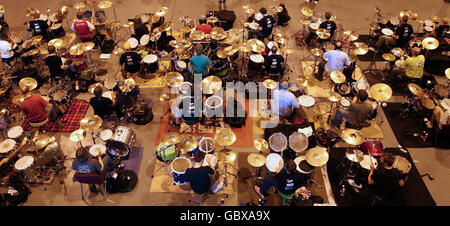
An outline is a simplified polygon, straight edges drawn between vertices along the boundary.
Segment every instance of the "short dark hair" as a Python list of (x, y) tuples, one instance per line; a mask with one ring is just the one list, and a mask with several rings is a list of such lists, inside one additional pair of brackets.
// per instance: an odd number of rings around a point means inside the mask
[(267, 9), (263, 7), (261, 8), (260, 9), (260, 13), (265, 14), (267, 14)]
[(295, 171), (297, 167), (296, 162), (295, 164), (294, 160), (291, 159), (287, 160), (287, 161), (285, 165), (286, 165), (286, 170), (290, 173), (295, 173)]
[(83, 162), (88, 160), (89, 158), (89, 154), (88, 150), (84, 147), (81, 147), (76, 150), (76, 159), (79, 161)]
[(394, 155), (392, 153), (388, 152), (384, 152), (383, 154), (384, 164), (385, 164), (390, 167), (392, 166), (395, 160)]
[(277, 51), (279, 49), (274, 45), (273, 47), (272, 45), (271, 51), (274, 55)]
[(76, 16), (78, 20), (79, 19), (82, 19), (83, 17), (83, 13), (81, 12), (77, 12)]
[(140, 16), (136, 16), (134, 19), (134, 25), (139, 25), (143, 23), (143, 22)]
[(203, 152), (199, 151), (197, 151), (194, 155), (194, 161), (197, 162), (202, 162), (204, 160), (205, 156), (205, 154)]
[(30, 92), (31, 91), (29, 86), (24, 86), (21, 90), (22, 94), (24, 95)]
[(197, 45), (194, 47), (194, 51), (197, 53), (195, 54), (202, 54), (203, 53), (203, 49), (202, 45)]
[(404, 16), (403, 15), (401, 19), (402, 21), (404, 23), (408, 22), (409, 18), (409, 16), (405, 15)]
[(207, 20), (204, 16), (201, 16), (199, 19), (200, 24), (206, 24)]
[(94, 89), (94, 93), (95, 97), (99, 97), (102, 96), (103, 91), (101, 86), (98, 86)]
[(55, 53), (56, 49), (55, 46), (51, 45), (48, 46), (48, 51), (50, 54)]
[(331, 13), (330, 12), (326, 12), (325, 15), (325, 17), (328, 21), (331, 17)]
[(335, 48), (339, 50), (342, 50), (342, 42), (338, 41), (335, 43)]
[(366, 99), (367, 101), (368, 95), (367, 91), (362, 89), (363, 90), (359, 90), (357, 93), (357, 97), (359, 101), (364, 102)]

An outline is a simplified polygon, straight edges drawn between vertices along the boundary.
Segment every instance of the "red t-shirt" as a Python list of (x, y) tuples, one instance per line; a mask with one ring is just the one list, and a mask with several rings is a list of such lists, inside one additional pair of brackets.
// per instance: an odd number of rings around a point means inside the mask
[(202, 25), (198, 25), (196, 28), (196, 30), (198, 30), (202, 31), (206, 34), (210, 34), (212, 30), (212, 29), (211, 25), (207, 24), (200, 24)]
[(44, 121), (47, 117), (47, 113), (45, 109), (48, 103), (40, 96), (30, 96), (32, 97), (25, 98), (23, 102), (20, 104), (20, 108), (27, 116), (29, 121), (32, 122), (40, 122)]

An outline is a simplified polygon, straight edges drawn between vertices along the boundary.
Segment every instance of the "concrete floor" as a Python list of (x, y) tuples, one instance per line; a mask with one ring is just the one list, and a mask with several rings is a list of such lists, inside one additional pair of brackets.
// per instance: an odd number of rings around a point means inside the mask
[[(26, 205), (138, 205), (192, 205), (185, 194), (153, 193), (149, 192), (152, 181), (150, 177), (153, 172), (154, 163), (147, 163), (155, 155), (155, 139), (159, 125), (159, 119), (162, 114), (162, 102), (156, 101), (153, 107), (154, 121), (144, 126), (139, 126), (132, 124), (127, 125), (137, 133), (138, 146), (145, 147), (140, 169), (138, 186), (131, 192), (122, 194), (113, 194), (105, 201), (101, 195), (87, 194), (85, 201), (81, 200), (80, 195), (79, 184), (71, 181), (73, 172), (59, 175), (59, 179), (45, 190), (43, 186), (32, 186), (32, 192)], [(331, 1), (322, 0), (316, 7), (310, 3), (310, 7), (322, 13), (329, 11), (335, 13), (337, 22), (343, 23), (345, 30), (353, 30), (361, 34), (368, 34), (368, 23), (372, 18), (375, 6), (379, 7), (383, 15), (398, 15), (399, 11), (405, 9), (411, 9), (417, 12), (420, 19), (425, 19), (435, 15), (441, 18), (449, 15), (449, 4), (439, 0), (422, 1), (416, 0), (399, 0), (395, 1), (379, 0), (367, 1), (353, 0)], [(116, 4), (117, 19), (123, 22), (127, 19), (144, 12), (151, 12), (161, 6), (167, 6), (169, 10), (166, 20), (174, 22), (175, 29), (182, 27), (178, 19), (184, 15), (196, 19), (208, 10), (217, 10), (217, 1), (189, 0), (118, 0)], [(424, 180), (437, 205), (450, 205), (450, 196), (446, 190), (450, 185), (450, 154), (448, 150), (429, 148), (425, 149), (408, 149), (411, 154), (420, 173), (429, 173), (436, 179), (432, 181), (425, 179)], [(271, 0), (227, 0), (227, 9), (234, 9), (237, 17), (235, 24), (235, 29), (239, 21), (245, 20), (246, 16), (241, 9), (242, 5), (249, 4), (256, 10), (263, 6), (268, 8), (284, 1), (292, 18), (290, 24), (283, 29), (290, 36), (300, 29), (299, 20), (301, 16), (300, 8), (306, 4), (301, 0), (287, 0), (283, 1)], [(13, 30), (24, 30), (23, 23), (28, 20), (25, 15), (25, 7), (32, 7), (45, 11), (44, 6), (50, 8), (53, 12), (64, 5), (68, 6), (75, 1), (49, 0), (34, 1), (30, 0), (4, 1), (6, 19)], [(302, 73), (301, 65), (299, 60), (309, 54), (304, 48), (296, 47), (292, 37), (288, 44), (296, 50), (289, 57), (289, 64), (293, 71), (287, 75), (293, 78)], [(383, 112), (379, 111), (377, 120), (386, 138), (382, 140), (385, 147), (398, 147), (397, 142)], [(108, 70), (107, 76), (114, 76), (118, 70), (118, 59), (114, 54), (109, 62), (99, 66)], [(159, 95), (164, 92), (162, 88), (150, 88), (141, 90), (144, 96), (158, 100)], [(243, 200), (238, 200), (237, 191), (225, 199), (225, 205), (238, 205)], [(65, 150), (70, 150), (70, 142), (64, 142), (70, 133), (57, 134), (58, 142), (65, 144)], [(218, 205), (220, 197), (216, 195), (211, 195), (204, 205)], [(232, 148), (237, 152), (253, 152), (253, 148)], [(105, 10), (110, 20), (114, 20), (113, 8)], [(90, 94), (81, 94), (77, 98), (86, 100), (90, 99)], [(69, 12), (69, 19), (74, 18), (74, 9)], [(445, 79), (438, 78), (439, 83), (446, 83)], [(74, 157), (74, 153), (66, 151), (69, 157)], [(412, 22), (413, 27), (417, 28), (417, 22)], [(118, 36), (123, 40), (125, 32)], [(66, 165), (70, 167), (70, 161), (66, 161)], [(93, 113), (91, 108), (87, 114)], [(363, 62), (362, 67), (368, 65)], [(238, 190), (236, 184), (234, 192)], [(93, 54), (96, 59), (98, 54)]]

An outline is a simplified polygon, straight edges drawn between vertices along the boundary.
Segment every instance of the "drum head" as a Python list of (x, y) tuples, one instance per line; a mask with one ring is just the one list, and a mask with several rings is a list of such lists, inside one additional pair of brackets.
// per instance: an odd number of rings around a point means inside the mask
[(105, 130), (104, 130), (100, 133), (100, 137), (103, 141), (107, 141), (107, 140), (111, 139), (113, 134), (111, 130), (107, 129)]
[(315, 99), (312, 97), (307, 95), (303, 95), (298, 98), (298, 100), (300, 105), (304, 107), (310, 107), (314, 105), (315, 103)]
[(115, 79), (113, 78), (107, 78), (104, 83), (104, 86), (108, 89), (113, 89), (116, 85), (117, 83)]
[(157, 61), (157, 56), (153, 54), (148, 54), (150, 55), (146, 55), (144, 58), (144, 62), (147, 63), (153, 63)]
[(90, 147), (89, 152), (92, 156), (97, 156), (101, 153), (102, 155), (106, 153), (106, 146), (102, 144), (94, 144), (94, 145)]
[(64, 99), (66, 95), (65, 91), (58, 91), (54, 94), (53, 99), (56, 101), (60, 101)]
[(357, 91), (362, 90), (368, 90), (370, 86), (367, 81), (363, 80), (359, 80), (359, 81), (355, 83), (355, 88)]
[(187, 66), (186, 62), (180, 60), (179, 59), (176, 63), (179, 68), (186, 68)]
[(51, 89), (49, 85), (43, 85), (39, 90), (39, 91), (42, 96), (48, 96)]
[(110, 157), (115, 158), (126, 158), (129, 154), (130, 152), (130, 148), (128, 146), (128, 145), (118, 141), (111, 140), (106, 143), (106, 148)]
[(299, 162), (298, 167), (298, 168), (300, 172), (305, 174), (309, 174), (314, 170), (314, 166), (312, 166), (305, 160), (303, 160)]
[(409, 161), (405, 158), (401, 156), (397, 156), (393, 157), (395, 158), (393, 165), (393, 168), (395, 168), (402, 172), (403, 173), (409, 173), (409, 172), (411, 169), (411, 165)]
[(308, 146), (308, 140), (307, 136), (303, 133), (297, 132), (295, 132), (289, 136), (289, 147), (296, 152), (303, 152)]
[(300, 173), (301, 171), (299, 167), (299, 163), (304, 160), (305, 160), (305, 156), (303, 155), (298, 157), (297, 157), (294, 159), (295, 165), (296, 163), (297, 169)]
[(263, 63), (264, 61), (264, 57), (262, 55), (258, 54), (253, 54), (251, 55), (250, 56), (250, 60), (256, 63)]
[(9, 138), (16, 138), (20, 136), (23, 132), (23, 128), (20, 126), (15, 126), (10, 129), (9, 129), (7, 134)]
[(318, 24), (320, 23), (311, 23), (310, 26), (311, 29), (316, 30), (318, 29), (320, 25)]
[(135, 48), (137, 47), (139, 43), (137, 39), (135, 38), (131, 38), (126, 41), (130, 44), (130, 48), (134, 49)]
[(272, 150), (276, 152), (280, 152), (286, 149), (287, 147), (287, 137), (283, 134), (279, 132), (272, 134), (269, 138), (269, 146)]
[(148, 44), (150, 39), (150, 36), (146, 34), (144, 35), (140, 38), (140, 44), (144, 46)]
[(25, 156), (21, 158), (15, 163), (15, 168), (18, 170), (23, 170), (29, 167), (33, 164), (34, 160), (35, 159), (31, 156)]
[(213, 109), (220, 108), (221, 107), (223, 102), (222, 98), (221, 98), (218, 96), (212, 96), (208, 98), (207, 98), (205, 102), (206, 107), (211, 108), (209, 109)]
[(281, 161), (284, 166), (284, 162), (282, 158), (279, 154), (275, 153), (270, 153), (266, 158), (266, 162), (265, 164), (268, 170), (272, 172), (276, 172), (277, 168), (278, 169), (280, 162)]
[(191, 168), (192, 164), (190, 160), (184, 157), (177, 157), (172, 161), (171, 166), (172, 171), (176, 173), (181, 174), (185, 173), (185, 171), (189, 168)]
[(368, 155), (364, 155), (364, 159), (360, 162), (361, 167), (366, 168), (364, 169), (370, 170), (370, 168), (371, 162), (373, 164), (375, 169), (379, 166), (378, 165), (377, 159), (372, 156)]
[(207, 154), (215, 150), (215, 140), (213, 138), (209, 137), (205, 137), (201, 139), (198, 146), (200, 151), (201, 151)]
[(7, 139), (3, 141), (0, 144), (0, 153), (6, 153), (10, 151), (15, 147), (16, 143), (14, 140), (10, 139)]
[(340, 102), (341, 106), (348, 107), (351, 105), (351, 101), (350, 100), (346, 98), (342, 98)]
[(105, 92), (101, 95), (104, 97), (108, 98), (112, 100), (112, 93), (114, 92), (110, 91), (106, 91), (108, 92)]

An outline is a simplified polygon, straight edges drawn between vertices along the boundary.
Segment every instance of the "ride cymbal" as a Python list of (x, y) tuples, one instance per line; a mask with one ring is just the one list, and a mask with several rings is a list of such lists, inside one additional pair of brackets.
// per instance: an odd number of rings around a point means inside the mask
[(270, 90), (276, 88), (278, 85), (278, 83), (273, 80), (269, 79), (265, 79), (267, 80), (264, 80), (262, 84), (263, 84), (263, 86)]
[(265, 152), (266, 151), (269, 149), (269, 145), (267, 141), (263, 138), (256, 138), (254, 141), (254, 147), (259, 151)]
[(305, 6), (301, 9), (302, 14), (308, 17), (312, 17), (314, 12), (313, 10)]
[(248, 44), (252, 46), (252, 51), (255, 52), (260, 53), (264, 51), (266, 47), (264, 43), (261, 41), (257, 39), (250, 39), (247, 41), (247, 45)]
[(332, 92), (327, 94), (327, 98), (332, 102), (339, 102), (341, 99), (342, 98), (340, 94), (336, 92)]
[(167, 134), (161, 139), (161, 142), (165, 144), (166, 146), (173, 145), (174, 145), (180, 142), (180, 138), (181, 138), (180, 134), (175, 132), (171, 132)]
[(370, 87), (369, 92), (372, 98), (378, 101), (383, 102), (384, 102), (388, 100), (392, 97), (392, 91), (391, 87), (386, 84), (382, 83), (377, 83)]
[(264, 165), (265, 163), (265, 159), (264, 155), (256, 153), (252, 153), (248, 155), (247, 160), (248, 164), (254, 167), (260, 167)]
[(205, 78), (204, 78), (201, 83), (201, 87), (203, 94), (213, 94), (220, 90), (222, 87), (222, 81), (219, 77), (215, 76), (209, 76)]
[(396, 56), (392, 54), (388, 53), (383, 53), (382, 56), (383, 59), (387, 61), (394, 61), (396, 60)]
[(110, 1), (102, 1), (98, 3), (98, 8), (102, 9), (106, 9), (111, 7), (112, 6), (112, 2)]
[(317, 36), (321, 39), (327, 39), (331, 37), (331, 35), (330, 31), (327, 30), (323, 28), (319, 28), (316, 32)]
[(353, 145), (359, 145), (363, 143), (364, 141), (364, 137), (363, 139), (362, 134), (360, 131), (353, 129), (344, 129), (341, 134), (341, 138), (347, 143)]
[(332, 80), (334, 82), (338, 84), (342, 83), (346, 81), (346, 78), (344, 74), (340, 71), (333, 71), (332, 73), (331, 71), (330, 77)]
[(409, 91), (413, 94), (417, 96), (422, 96), (423, 94), (424, 93), (422, 88), (416, 84), (414, 83), (409, 83), (408, 86)]
[(211, 38), (211, 39), (218, 40), (222, 40), (226, 38), (227, 37), (227, 33), (225, 32), (223, 28), (219, 27), (214, 27), (216, 28), (213, 28), (210, 34)]
[(37, 83), (36, 79), (35, 79), (31, 77), (24, 77), (26, 78), (22, 78), (19, 82), (19, 86), (22, 91), (26, 86), (27, 88), (28, 86), (29, 90), (33, 90), (37, 87)]
[(56, 140), (55, 139), (55, 138), (49, 135), (44, 133), (40, 133), (35, 139), (36, 149), (38, 150), (42, 150), (40, 149), (44, 148), (50, 143)]
[(80, 128), (86, 131), (92, 131), (101, 127), (102, 123), (102, 119), (98, 116), (96, 115), (91, 115), (89, 116), (85, 116), (80, 122)]
[(215, 132), (217, 133), (215, 134), (214, 139), (218, 145), (223, 146), (229, 146), (233, 144), (236, 140), (236, 136), (234, 132), (229, 128), (222, 128)]
[(190, 38), (195, 41), (199, 41), (203, 39), (204, 39), (205, 35), (206, 34), (202, 31), (198, 30), (195, 30), (190, 33)]
[(422, 45), (425, 49), (432, 50), (436, 49), (439, 45), (439, 41), (436, 39), (432, 37), (427, 37), (422, 40)]
[(355, 54), (356, 55), (364, 55), (368, 52), (369, 48), (367, 44), (362, 42), (353, 42), (351, 46), (351, 53)]
[(316, 167), (320, 167), (324, 165), (328, 162), (329, 157), (328, 153), (325, 148), (317, 147), (316, 147), (309, 149), (306, 153), (305, 158), (307, 162), (308, 163), (313, 166)]
[(181, 82), (182, 84), (184, 80), (183, 75), (177, 72), (170, 72), (166, 74), (165, 79), (168, 87), (177, 87), (181, 85)]
[(344, 31), (343, 34), (343, 40), (350, 41), (354, 41), (358, 39), (359, 37), (359, 33), (358, 35), (355, 31), (347, 30), (349, 31)]
[(219, 161), (223, 161), (228, 163), (232, 163), (236, 158), (236, 153), (233, 151), (228, 149), (224, 149), (220, 151), (219, 151), (218, 155), (218, 159)]

